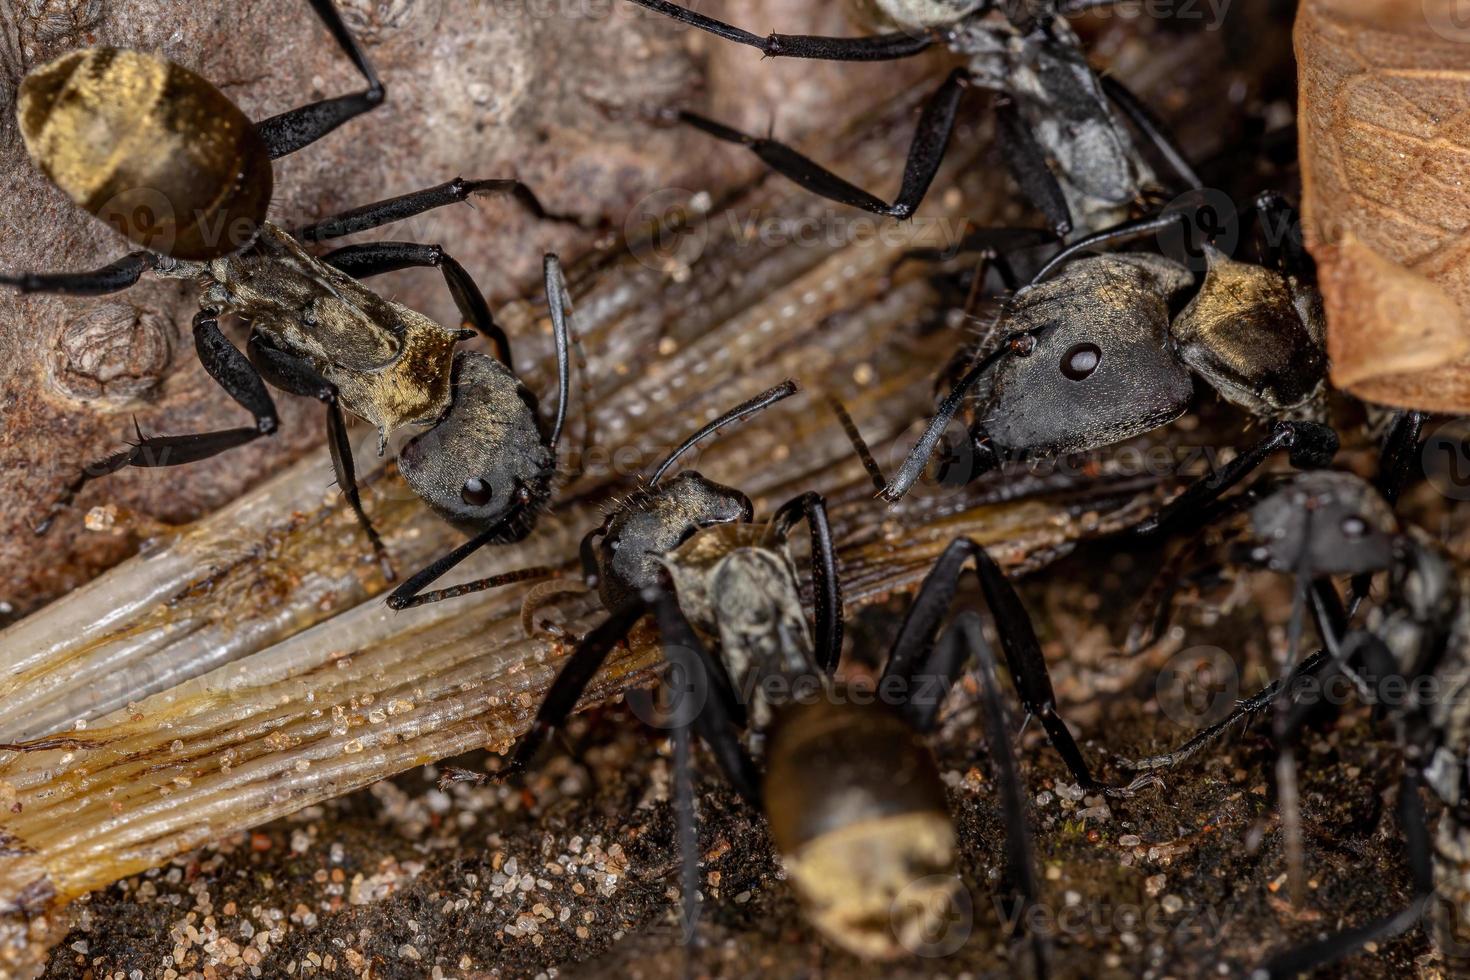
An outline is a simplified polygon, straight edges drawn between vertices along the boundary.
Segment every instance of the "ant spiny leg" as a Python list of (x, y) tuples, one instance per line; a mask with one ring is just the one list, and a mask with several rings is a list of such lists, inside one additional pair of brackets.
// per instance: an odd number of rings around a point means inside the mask
[(466, 201), (476, 194), (508, 194), (529, 214), (536, 219), (582, 225), (582, 221), (576, 216), (547, 211), (527, 184), (512, 178), (468, 180), (458, 177), (439, 185), (358, 207), (327, 218), (292, 232), (293, 236), (304, 241), (321, 241), (346, 236), (409, 218), (427, 211)]
[(1050, 259), (1031, 279), (1029, 285), (1036, 285), (1046, 280), (1063, 265), (1080, 255), (1144, 237), (1172, 226), (1188, 226), (1190, 211), (1166, 211), (1160, 214), (1122, 223), (1113, 227), (1084, 236), (1069, 244)]
[(887, 484), (887, 479), (863, 437), (855, 422), (840, 399), (829, 395), (827, 401), (839, 421), (849, 441), (877, 491), (882, 492)]
[[(1006, 854), (1010, 879), (1019, 891), (1023, 906), (1011, 919), (1019, 926), (1029, 920), (1029, 911), (1040, 900), (1040, 886), (1032, 840), (1034, 833), (1028, 819), (1026, 801), (1029, 797), (1022, 786), (1018, 761), (1012, 747), (1012, 729), (1000, 691), (995, 656), (985, 639), (979, 614), (971, 611), (960, 614), (938, 644), (935, 655), (950, 663), (974, 662), (979, 676), (990, 751), (999, 786), (1007, 840)], [(1031, 935), (1036, 962), (1036, 975), (1041, 978), (1048, 974), (1049, 949), (1045, 936), (1034, 931)]]
[(337, 388), (323, 377), (304, 359), (286, 353), (269, 344), (260, 333), (252, 333), (248, 348), (249, 358), (265, 380), (279, 389), (289, 393), (317, 399), (326, 406), (329, 449), (338, 485), (342, 490), (358, 522), (368, 539), (386, 580), (393, 581), (396, 575), (384, 544), (363, 507), (345, 418), (338, 400)]
[(356, 477), (351, 443), (347, 433), (347, 425), (340, 405), (335, 396), (326, 403), (329, 450), (337, 480), (361, 528), (367, 537), (386, 581), (391, 582), (397, 577), (386, 548), (371, 520), (364, 510)]
[(139, 431), (139, 441), (130, 448), (90, 465), (68, 485), (35, 528), (37, 535), (46, 533), (57, 515), (69, 505), (88, 482), (130, 466), (159, 467), (182, 465), (206, 459), (276, 431), (278, 424), (276, 408), (258, 372), (250, 362), (219, 330), (216, 310), (202, 310), (194, 317), (193, 330), (197, 354), (205, 369), (227, 394), (254, 417), (254, 425), (210, 432), (145, 438)]
[(513, 748), (509, 763), (495, 775), (501, 779), (526, 769), (546, 739), (553, 734), (572, 712), (588, 686), (615, 647), (624, 640), (634, 625), (647, 609), (643, 603), (635, 600), (610, 614), (608, 618), (588, 633), (562, 667), (548, 689), (530, 726)]
[(1195, 522), (1202, 521), (1219, 498), (1265, 462), (1272, 454), (1283, 449), (1288, 452), (1292, 465), (1299, 469), (1319, 468), (1329, 464), (1338, 447), (1338, 438), (1331, 428), (1318, 423), (1299, 421), (1282, 421), (1275, 424), (1270, 433), (1214, 472), (1197, 479), (1150, 518), (1140, 523), (1134, 530), (1139, 535), (1154, 535), (1186, 521)]
[(824, 498), (819, 493), (809, 492), (787, 502), (774, 515), (771, 522), (771, 536), (783, 541), (798, 521), (805, 520), (809, 527), (816, 627), (816, 651), (818, 666), (829, 675), (834, 674), (841, 656), (843, 631), (843, 612), (841, 591), (830, 525)]
[(11, 286), (23, 293), (44, 293), (81, 296), (103, 295), (127, 289), (136, 283), (144, 272), (154, 268), (158, 262), (158, 256), (148, 251), (135, 251), (103, 267), (93, 270), (74, 272), (0, 274), (0, 285)]
[(509, 342), (503, 330), (496, 322), (485, 298), (468, 272), (440, 246), (397, 241), (387, 241), (344, 246), (324, 255), (321, 260), (347, 275), (360, 279), (412, 267), (431, 267), (439, 269), (464, 321), (493, 344), (498, 358), (508, 369), (514, 370)]
[(1070, 233), (1073, 226), (1070, 210), (1058, 180), (1047, 165), (1046, 154), (1010, 99), (1000, 99), (995, 108), (998, 125), (997, 136), (1007, 168), (1026, 198), (1041, 211), (1059, 239)]
[(548, 253), (543, 258), (544, 282), (555, 342), (558, 383), (558, 395), (553, 427), (547, 443), (554, 455), (565, 424), (570, 395), (570, 364), (572, 301), (558, 255)]
[(332, 0), (310, 0), (313, 9), (369, 85), (364, 91), (304, 105), (256, 123), (256, 129), (264, 142), (271, 159), (277, 159), (310, 145), (351, 119), (373, 109), (384, 101), (385, 89), (358, 42), (344, 23)]
[(965, 542), (975, 561), (975, 569), (995, 623), (1005, 658), (1023, 706), (1028, 713), (1039, 718), (1053, 746), (1062, 757), (1073, 777), (1085, 789), (1111, 791), (1092, 776), (1080, 749), (1056, 708), (1056, 699), (1047, 667), (1029, 615), (1009, 579), (984, 549), (965, 538)]
[(684, 696), (694, 696), (696, 701), (673, 709), (676, 716), (682, 713), (692, 714), (691, 724), (710, 749), (730, 785), (751, 805), (760, 808), (762, 804), (759, 775), (753, 761), (739, 740), (737, 728), (744, 715), (744, 708), (736, 698), (723, 666), (713, 656), (689, 624), (672, 593), (661, 588), (645, 591), (644, 602), (653, 605), (668, 660), (682, 665), (691, 675)]
[(753, 47), (769, 57), (779, 56), (829, 61), (875, 61), (900, 59), (917, 55), (945, 37), (940, 30), (921, 33), (901, 32), (875, 36), (843, 38), (812, 35), (795, 35), (773, 34), (762, 37), (666, 0), (631, 0), (636, 4), (727, 40)]
[(771, 139), (752, 137), (728, 126), (691, 112), (680, 112), (680, 119), (719, 139), (747, 147), (770, 168), (822, 197), (879, 215), (903, 219), (913, 216), (925, 196), (942, 162), (954, 125), (960, 99), (969, 80), (963, 69), (956, 69), (926, 103), (912, 142), (898, 197), (890, 204), (840, 177), (783, 143)]
[(1129, 119), (1140, 133), (1150, 142), (1179, 178), (1186, 189), (1199, 190), (1204, 185), (1175, 141), (1162, 123), (1141, 99), (1110, 74), (1102, 74), (1100, 79), (1104, 93)]
[(675, 724), (671, 735), (673, 746), (672, 772), (678, 847), (681, 864), (681, 942), (686, 947), (694, 945), (699, 913), (699, 872), (700, 854), (698, 842), (693, 780), (692, 738), (689, 723)]
[(957, 538), (945, 549), (916, 594), (893, 645), (884, 674), (913, 678), (920, 665), (930, 658), (939, 624), (948, 610), (966, 564), (973, 561), (985, 597), (995, 622), (1010, 671), (1027, 713), (1039, 717), (1053, 745), (1081, 786), (1094, 791), (1105, 788), (1093, 778), (1078, 746), (1055, 708), (1055, 697), (1045, 662), (1028, 615), (1008, 579), (983, 548), (967, 538)]

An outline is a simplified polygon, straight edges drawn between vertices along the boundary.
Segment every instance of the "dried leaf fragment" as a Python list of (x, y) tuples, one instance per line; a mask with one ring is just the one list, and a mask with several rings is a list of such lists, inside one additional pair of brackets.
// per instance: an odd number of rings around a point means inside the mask
[(1373, 402), (1445, 412), (1470, 412), (1470, 137), (1470, 29), (1455, 27), (1454, 0), (1427, 0), (1412, 4), (1371, 0), (1307, 0), (1298, 17), (1295, 34), (1299, 71), (1305, 240), (1319, 264), (1328, 319), (1328, 342), (1335, 385)]

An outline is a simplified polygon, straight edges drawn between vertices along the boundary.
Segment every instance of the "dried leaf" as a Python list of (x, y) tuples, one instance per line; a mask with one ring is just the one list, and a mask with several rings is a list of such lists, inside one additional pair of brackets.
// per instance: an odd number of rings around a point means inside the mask
[(1470, 29), (1455, 20), (1456, 0), (1404, 3), (1393, 0), (1310, 0), (1302, 5), (1295, 31), (1300, 80), (1301, 154), (1305, 240), (1318, 261), (1328, 318), (1333, 383), (1359, 397), (1384, 404), (1455, 413), (1470, 411), (1470, 144), (1464, 109), (1470, 102)]

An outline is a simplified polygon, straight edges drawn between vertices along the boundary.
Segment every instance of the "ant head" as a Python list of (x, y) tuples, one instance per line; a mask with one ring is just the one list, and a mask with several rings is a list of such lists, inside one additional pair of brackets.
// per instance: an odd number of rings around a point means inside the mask
[(1399, 535), (1392, 512), (1374, 488), (1353, 473), (1323, 470), (1299, 474), (1253, 507), (1250, 520), (1257, 542), (1251, 557), (1273, 569), (1287, 572), (1304, 571), (1311, 575), (1354, 575), (1393, 567)]
[(1188, 370), (1174, 356), (1168, 340), (1170, 317), (1176, 301), (1194, 284), (1186, 267), (1155, 255), (1119, 254), (1074, 261), (1055, 277), (1016, 294), (1006, 312), (1009, 330), (1031, 332), (1001, 360), (975, 414), (977, 434), (987, 437), (999, 451), (1018, 453), (1030, 451), (1045, 454), (1079, 452), (1114, 443), (1148, 431), (1183, 414), (1194, 392)]
[(752, 521), (755, 512), (751, 500), (741, 491), (713, 482), (695, 471), (685, 470), (653, 487), (636, 493), (611, 516), (599, 550), (600, 590), (606, 608), (614, 608), (659, 582), (665, 554), (672, 551), (700, 530), (711, 526)]
[(414, 491), (445, 519), (468, 532), (483, 531), (504, 522), (511, 540), (529, 528), (528, 519), (548, 497), (556, 461), (541, 432), (534, 398), (501, 363), (483, 355), (460, 353), (455, 359), (452, 402), (446, 414), (431, 428), (410, 440), (399, 454), (399, 469)]

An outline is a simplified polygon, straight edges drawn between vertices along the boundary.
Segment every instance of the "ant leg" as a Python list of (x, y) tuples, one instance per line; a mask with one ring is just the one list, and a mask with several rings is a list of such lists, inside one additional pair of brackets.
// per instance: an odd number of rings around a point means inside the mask
[(246, 353), (264, 380), (281, 390), (300, 396), (315, 398), (325, 405), (327, 416), (328, 444), (337, 481), (369, 542), (387, 580), (392, 581), (396, 576), (385, 546), (363, 507), (356, 477), (352, 449), (336, 386), (325, 379), (305, 360), (277, 349), (258, 333), (252, 333)]
[(570, 364), (572, 301), (558, 255), (548, 252), (543, 258), (544, 283), (554, 335), (558, 380), (558, 395), (553, 427), (547, 444), (554, 455), (565, 424), (570, 394)]
[(809, 527), (811, 542), (811, 558), (816, 626), (817, 665), (830, 676), (835, 672), (841, 656), (843, 629), (843, 610), (841, 592), (830, 526), (824, 497), (815, 492), (808, 492), (785, 503), (771, 519), (770, 539), (784, 540), (798, 521), (805, 520)]
[(1039, 718), (1056, 750), (1079, 785), (1090, 791), (1114, 792), (1093, 777), (1076, 742), (1055, 707), (1055, 696), (1043, 656), (1028, 614), (1005, 574), (983, 548), (968, 538), (956, 538), (943, 552), (918, 590), (894, 642), (883, 676), (912, 676), (919, 662), (928, 659), (940, 621), (950, 606), (966, 563), (973, 561), (979, 582), (993, 617), (1010, 672), (1026, 712)]
[(1074, 227), (1069, 207), (1059, 182), (1048, 166), (1045, 153), (1021, 117), (1012, 100), (1003, 98), (997, 101), (995, 109), (998, 124), (997, 137), (1007, 168), (1026, 198), (1043, 213), (1058, 239), (1065, 237)]
[[(1383, 440), (1374, 485), (1390, 508), (1394, 508), (1403, 491), (1415, 476), (1419, 465), (1419, 438), (1430, 413), (1408, 410), (1396, 412), (1393, 421)], [(1355, 609), (1370, 592), (1373, 577), (1372, 573), (1364, 573), (1353, 577), (1350, 586), (1350, 605)]]
[[(1292, 671), (1286, 681), (1274, 681), (1248, 698), (1239, 700), (1226, 718), (1201, 730), (1173, 751), (1137, 760), (1117, 759), (1119, 766), (1134, 771), (1160, 771), (1174, 769), (1214, 743), (1232, 728), (1247, 722), (1273, 705), (1279, 693), (1285, 690), (1296, 696), (1294, 688), (1305, 678), (1314, 677), (1319, 690), (1335, 674), (1343, 660), (1335, 653), (1336, 638), (1346, 625), (1347, 616), (1331, 582), (1317, 581), (1312, 588), (1313, 614), (1326, 649), (1316, 651), (1304, 658)], [(1291, 737), (1309, 713), (1321, 705), (1318, 700), (1299, 701), (1294, 705), (1285, 725), (1287, 737)]]
[(276, 408), (259, 374), (246, 357), (230, 343), (218, 327), (217, 311), (205, 309), (194, 316), (193, 331), (197, 355), (206, 370), (227, 394), (254, 417), (254, 425), (210, 432), (145, 438), (139, 432), (139, 441), (130, 448), (90, 465), (68, 485), (34, 530), (39, 536), (48, 530), (59, 512), (67, 507), (88, 482), (130, 466), (159, 467), (187, 464), (208, 458), (276, 431), (278, 424)]
[(921, 33), (899, 32), (876, 36), (843, 38), (812, 35), (771, 34), (764, 38), (666, 0), (631, 0), (636, 4), (686, 24), (728, 40), (756, 48), (768, 57), (783, 57), (836, 61), (872, 61), (900, 59), (916, 55), (945, 38), (946, 33), (938, 30)]
[(1134, 530), (1138, 535), (1155, 535), (1184, 520), (1198, 521), (1223, 494), (1263, 464), (1273, 453), (1285, 449), (1288, 453), (1291, 464), (1298, 469), (1314, 469), (1329, 465), (1338, 448), (1338, 437), (1330, 427), (1319, 423), (1287, 420), (1276, 423), (1271, 433), (1214, 472), (1199, 478), (1171, 500), (1156, 514), (1140, 523)]
[(513, 369), (509, 342), (503, 330), (496, 322), (485, 298), (468, 272), (440, 246), (391, 241), (348, 245), (323, 255), (321, 260), (347, 275), (360, 279), (412, 267), (431, 267), (439, 269), (463, 319), (495, 346), (500, 361), (509, 369)]
[(676, 820), (676, 834), (681, 863), (681, 942), (685, 947), (693, 945), (699, 916), (699, 852), (693, 781), (693, 764), (690, 725), (686, 723), (674, 725), (671, 736), (673, 746), (672, 777), (674, 784), (673, 800)]
[(1125, 222), (1080, 238), (1069, 244), (1050, 259), (1031, 279), (1030, 285), (1035, 285), (1047, 279), (1064, 264), (1079, 255), (1143, 237), (1174, 225), (1187, 225), (1191, 213), (1182, 211), (1165, 211), (1159, 214)]
[(308, 0), (316, 13), (368, 84), (365, 91), (307, 104), (269, 118), (254, 124), (272, 160), (294, 152), (320, 139), (354, 117), (376, 108), (385, 99), (385, 89), (358, 42), (344, 23), (332, 0)]
[(98, 296), (124, 290), (135, 284), (144, 272), (156, 267), (159, 259), (158, 255), (145, 251), (135, 251), (103, 267), (93, 270), (75, 272), (0, 274), (0, 284), (13, 287), (22, 293), (44, 293), (81, 296)]
[(729, 783), (748, 803), (759, 809), (762, 805), (759, 775), (752, 760), (739, 740), (736, 728), (744, 723), (745, 711), (723, 666), (710, 652), (688, 622), (672, 593), (661, 588), (644, 592), (644, 603), (652, 606), (658, 623), (667, 659), (683, 667), (689, 678), (689, 686), (684, 696), (692, 696), (694, 701), (682, 701), (674, 710), (675, 719), (691, 725), (708, 746)]
[(1102, 88), (1109, 100), (1128, 117), (1135, 127), (1155, 148), (1188, 189), (1198, 190), (1204, 186), (1202, 182), (1165, 126), (1154, 114), (1143, 101), (1113, 76), (1105, 74), (1100, 76)]
[(679, 113), (680, 119), (719, 139), (747, 147), (770, 168), (822, 197), (879, 215), (907, 220), (917, 210), (939, 169), (953, 129), (960, 99), (969, 81), (964, 69), (955, 69), (925, 104), (913, 138), (898, 197), (890, 204), (852, 184), (783, 143), (767, 138), (751, 137), (735, 129), (688, 111)]
[[(909, 261), (932, 263), (946, 262), (966, 253), (977, 255), (983, 262), (972, 281), (971, 294), (976, 300), (984, 279), (986, 266), (991, 265), (997, 270), (1006, 289), (1014, 291), (1020, 284), (1009, 257), (1014, 253), (1057, 242), (1055, 233), (1047, 229), (1005, 226), (972, 228), (956, 243), (942, 247), (922, 247), (907, 249), (898, 256), (888, 268), (887, 275), (891, 278)], [(966, 310), (973, 310), (973, 300)]]
[[(995, 655), (985, 639), (979, 615), (971, 610), (958, 615), (951, 626), (939, 640), (934, 659), (957, 664), (973, 661), (979, 673), (988, 740), (999, 786), (1007, 840), (1006, 854), (1010, 879), (1018, 889), (1023, 906), (1012, 919), (1019, 927), (1029, 920), (1029, 912), (1040, 900), (1040, 887), (1032, 842), (1034, 834), (1029, 822), (1018, 762), (1011, 744), (1012, 730), (1005, 705), (1000, 693)], [(1039, 931), (1031, 934), (1037, 976), (1048, 976), (1049, 945)]]
[(840, 399), (830, 394), (827, 399), (829, 406), (837, 417), (847, 437), (876, 490), (882, 493), (887, 483), (887, 479), (876, 461), (856, 424)]
[(635, 600), (612, 612), (607, 619), (588, 633), (560, 670), (547, 691), (530, 726), (517, 742), (510, 756), (510, 762), (495, 775), (500, 778), (525, 770), (546, 739), (557, 730), (574, 709), (578, 701), (613, 649), (626, 638), (631, 629), (647, 609), (643, 602)]
[(321, 241), (346, 236), (409, 218), (434, 209), (465, 201), (475, 194), (508, 194), (532, 217), (543, 220), (581, 224), (580, 220), (574, 216), (547, 211), (529, 187), (515, 178), (469, 180), (457, 177), (442, 184), (348, 210), (291, 232), (293, 236), (303, 241)]
[(1275, 956), (1257, 972), (1273, 978), (1293, 977), (1316, 970), (1352, 954), (1370, 942), (1380, 942), (1402, 934), (1420, 921), (1429, 909), (1434, 893), (1431, 838), (1419, 793), (1420, 777), (1417, 770), (1407, 766), (1401, 783), (1398, 816), (1405, 839), (1405, 846), (1414, 884), (1414, 898), (1406, 909), (1367, 924)]
[(1375, 486), (1390, 507), (1395, 506), (1401, 494), (1417, 471), (1419, 442), (1423, 427), (1429, 416), (1427, 412), (1406, 410), (1397, 412), (1383, 442), (1375, 481)]

